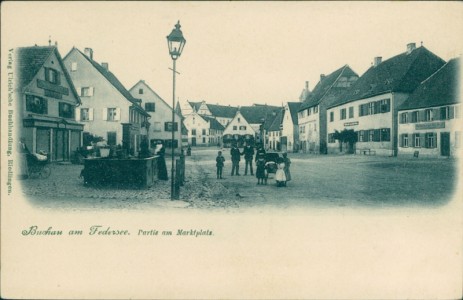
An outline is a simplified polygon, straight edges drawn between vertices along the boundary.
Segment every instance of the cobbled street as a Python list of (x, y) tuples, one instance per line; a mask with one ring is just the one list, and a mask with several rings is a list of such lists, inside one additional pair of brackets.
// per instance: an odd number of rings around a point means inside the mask
[[(225, 160), (224, 179), (216, 179), (215, 159), (218, 149), (212, 148), (195, 148), (191, 157), (186, 157), (186, 183), (181, 189), (180, 201), (170, 201), (170, 181), (158, 181), (149, 189), (139, 189), (85, 186), (79, 176), (83, 165), (62, 164), (56, 163), (50, 165), (52, 172), (48, 179), (31, 179), (20, 181), (23, 193), (36, 207), (47, 209), (84, 210), (128, 209), (133, 210), (141, 210), (171, 208), (184, 209), (203, 209), (238, 212), (249, 209), (259, 209), (273, 208), (282, 209), (302, 207), (365, 207), (378, 208), (398, 206), (438, 206), (447, 203), (453, 196), (457, 174), (457, 161), (450, 159), (421, 159), (355, 155), (332, 155), (326, 156), (303, 154), (288, 154), (292, 161), (291, 170), (293, 180), (288, 183), (287, 187), (277, 187), (271, 173), (267, 185), (258, 185), (255, 176), (244, 176), (244, 159), (240, 163), (240, 176), (230, 176), (231, 164), (228, 148), (223, 150)], [(166, 164), (170, 169), (170, 159)]]

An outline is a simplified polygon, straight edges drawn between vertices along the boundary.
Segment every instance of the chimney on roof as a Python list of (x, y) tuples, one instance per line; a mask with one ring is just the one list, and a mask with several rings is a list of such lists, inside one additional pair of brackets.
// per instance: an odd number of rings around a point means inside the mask
[(320, 82), (324, 80), (325, 78), (325, 74), (320, 74)]
[(409, 54), (414, 50), (416, 49), (416, 44), (414, 43), (411, 43), (407, 44), (407, 54)]
[(93, 49), (91, 48), (85, 48), (84, 50), (84, 54), (88, 57), (93, 60)]
[(381, 64), (382, 60), (382, 57), (381, 57), (377, 56), (379, 57), (374, 57), (374, 61), (373, 66), (376, 67), (380, 64)]
[(305, 88), (308, 92), (309, 88), (309, 81), (306, 81), (305, 84)]
[(55, 47), (58, 47), (58, 43), (59, 42), (55, 41)]
[(102, 62), (101, 65), (106, 71), (109, 71), (109, 64), (106, 62)]

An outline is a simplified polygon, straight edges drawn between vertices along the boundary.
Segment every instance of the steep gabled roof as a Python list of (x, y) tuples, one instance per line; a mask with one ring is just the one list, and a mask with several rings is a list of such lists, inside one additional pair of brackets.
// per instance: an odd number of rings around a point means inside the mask
[[(165, 105), (171, 109), (173, 108), (161, 97), (143, 80), (139, 80), (129, 91), (130, 91), (134, 90), (135, 86), (137, 86), (139, 83), (146, 87), (158, 98), (163, 102), (165, 103)], [(179, 116), (181, 116), (180, 114)]]
[(335, 106), (357, 100), (362, 99), (389, 92), (399, 92), (410, 93), (424, 80), (441, 67), (446, 62), (422, 46), (417, 48), (409, 53), (405, 52), (395, 56), (375, 66), (370, 67), (351, 87), (342, 100), (332, 105)]
[(459, 84), (460, 80), (460, 58), (456, 58), (451, 60), (429, 77), (421, 83), (419, 87), (415, 90), (399, 109), (401, 110), (408, 109), (412, 109), (452, 104), (460, 102)]
[(187, 99), (187, 103), (192, 107), (193, 111), (197, 112), (198, 111), (200, 107), (203, 102), (202, 101), (200, 102), (196, 102), (188, 101)]
[(264, 123), (266, 117), (269, 112), (274, 111), (281, 109), (281, 107), (265, 105), (255, 105), (251, 106), (243, 106), (238, 109), (242, 115), (246, 120), (249, 124), (257, 124)]
[(302, 104), (301, 102), (288, 102), (288, 106), (291, 116), (293, 124), (296, 125), (298, 124), (298, 113), (299, 109)]
[(227, 106), (215, 104), (206, 104), (209, 110), (213, 116), (217, 117), (230, 118), (230, 119), (234, 117), (238, 109), (237, 107)]
[(202, 118), (210, 123), (210, 129), (222, 130), (223, 132), (224, 128), (222, 124), (221, 124), (214, 118), (202, 115), (201, 116)]
[(15, 49), (17, 79), (17, 86), (20, 90), (30, 83), (39, 71), (50, 56), (55, 53), (59, 64), (74, 96), (80, 104), (81, 100), (69, 75), (57, 48), (56, 46), (34, 46), (32, 47), (23, 47)]
[(117, 78), (112, 72), (108, 70), (103, 67), (98, 63), (83, 53), (78, 49), (74, 48), (70, 51), (76, 50), (85, 58), (90, 62), (92, 66), (100, 72), (117, 90), (141, 112), (147, 116), (151, 116), (140, 106), (139, 105), (137, 99), (133, 97), (130, 93)]
[(303, 102), (299, 109), (300, 111), (305, 109), (319, 104), (325, 97), (329, 95), (333, 92), (338, 93), (339, 91), (334, 90), (345, 90), (346, 88), (335, 87), (335, 84), (340, 77), (347, 77), (358, 76), (358, 74), (353, 71), (348, 65), (344, 65), (344, 66), (331, 73), (318, 82), (313, 91), (309, 95), (307, 99)]
[(281, 130), (281, 127), (283, 119), (284, 113), (284, 109), (282, 109), (280, 108), (276, 114), (275, 118), (273, 119), (272, 123), (269, 128), (268, 131), (277, 131)]

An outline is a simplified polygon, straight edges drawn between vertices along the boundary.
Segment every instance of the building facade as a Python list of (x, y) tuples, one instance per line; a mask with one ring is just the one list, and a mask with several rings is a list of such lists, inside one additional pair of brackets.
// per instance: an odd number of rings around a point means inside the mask
[(69, 161), (72, 152), (81, 146), (83, 126), (74, 120), (76, 110), (82, 102), (66, 69), (57, 47), (50, 46), (46, 47), (33, 46), (15, 49), (16, 74), (15, 95), (18, 105), (17, 109), (19, 122), (17, 122), (19, 138), (23, 138), (28, 149), (32, 152), (46, 152), (51, 161)]
[(267, 120), (268, 115), (274, 115), (282, 108), (274, 106), (253, 104), (252, 106), (245, 106), (239, 107), (233, 119), (225, 128), (223, 140), (225, 146), (230, 145), (236, 142), (240, 147), (245, 144), (243, 143), (258, 144), (265, 142), (265, 132), (264, 128), (266, 123), (270, 126), (269, 122)]
[(150, 123), (148, 136), (150, 141), (150, 147), (154, 148), (156, 142), (160, 140), (169, 148), (172, 140), (172, 127), (175, 131), (174, 136), (174, 148), (176, 148), (180, 145), (182, 145), (182, 134), (181, 130), (182, 118), (181, 114), (174, 111), (175, 115), (175, 122), (173, 127), (172, 124), (172, 107), (159, 96), (144, 80), (139, 80), (129, 91), (132, 96), (133, 97), (141, 100), (141, 105), (150, 117), (148, 121)]
[(130, 153), (134, 155), (138, 153), (142, 139), (147, 138), (149, 124), (147, 121), (150, 116), (140, 105), (140, 100), (136, 99), (129, 93), (112, 72), (109, 72), (109, 63), (97, 63), (93, 58), (93, 50), (90, 48), (85, 48), (85, 54), (76, 48), (73, 48), (64, 59), (64, 63), (72, 79), (81, 98), (82, 103), (81, 107), (77, 110), (75, 116), (76, 120), (84, 125), (84, 133), (83, 144), (88, 144), (91, 139), (95, 137), (100, 137), (104, 139), (108, 145), (120, 145)]
[(351, 85), (357, 81), (358, 76), (347, 64), (328, 75), (321, 74), (320, 79), (313, 91), (309, 94), (304, 102), (300, 105), (298, 115), (300, 149), (306, 153), (319, 153), (323, 154), (327, 153), (327, 124), (326, 111), (328, 106), (335, 104), (339, 98)]
[(459, 86), (461, 81), (459, 76), (460, 64), (460, 59), (452, 59), (435, 73), (425, 80), (420, 85), (411, 95), (407, 102), (399, 108), (398, 116), (399, 126), (398, 133), (399, 143), (398, 154), (401, 156), (423, 156), (440, 157), (461, 156), (461, 96)]
[(298, 115), (298, 111), (300, 107), (301, 103), (299, 102), (287, 102), (283, 108), (284, 112), (282, 118), (281, 144), (281, 150), (285, 152), (297, 152), (299, 149), (299, 138)]
[(281, 109), (276, 113), (275, 117), (272, 122), (268, 129), (268, 143), (267, 148), (268, 150), (279, 151), (286, 151), (282, 149), (282, 142), (283, 122), (285, 113), (285, 109)]
[[(382, 62), (381, 57), (376, 57), (373, 64), (345, 93), (340, 95), (338, 100), (327, 109), (327, 131), (328, 153), (344, 152), (351, 153), (358, 151), (365, 153), (392, 156), (397, 155), (398, 147), (398, 125), (397, 118), (398, 108), (405, 103), (410, 95), (418, 86), (424, 80), (440, 68), (445, 62), (423, 46), (416, 48), (414, 43), (409, 43), (407, 47), (407, 51)], [(349, 141), (343, 140), (342, 136), (350, 136)]]
[(192, 146), (222, 146), (222, 139), (224, 128), (215, 118), (205, 116), (195, 112), (191, 113), (184, 118), (184, 122), (185, 126), (188, 131), (188, 144)]

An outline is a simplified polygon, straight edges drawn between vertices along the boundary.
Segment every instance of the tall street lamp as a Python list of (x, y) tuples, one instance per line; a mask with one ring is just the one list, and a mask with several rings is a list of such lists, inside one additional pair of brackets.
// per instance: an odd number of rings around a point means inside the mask
[(175, 120), (175, 114), (174, 110), (175, 104), (175, 98), (176, 76), (176, 61), (180, 56), (183, 50), (186, 41), (180, 29), (181, 25), (178, 21), (171, 33), (167, 37), (169, 52), (172, 58), (173, 62), (173, 87), (172, 110), (172, 123), (171, 130), (172, 128), (171, 146), (172, 150), (171, 155), (172, 162), (171, 169), (171, 200), (174, 200), (174, 140), (175, 126), (174, 128)]

